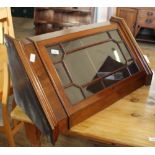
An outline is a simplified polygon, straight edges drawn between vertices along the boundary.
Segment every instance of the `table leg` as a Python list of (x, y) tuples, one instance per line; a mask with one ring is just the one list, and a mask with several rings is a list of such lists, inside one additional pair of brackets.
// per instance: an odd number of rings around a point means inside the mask
[(35, 125), (28, 123), (24, 123), (26, 135), (32, 146), (37, 147), (41, 146), (41, 132), (37, 129)]

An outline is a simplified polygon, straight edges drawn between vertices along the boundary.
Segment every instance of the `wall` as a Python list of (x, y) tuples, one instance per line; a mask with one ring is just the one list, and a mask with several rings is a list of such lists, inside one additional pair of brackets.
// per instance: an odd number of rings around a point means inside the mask
[(116, 7), (100, 7), (96, 8), (96, 22), (100, 23), (98, 22), (104, 22), (110, 19), (111, 16), (115, 15), (116, 11)]

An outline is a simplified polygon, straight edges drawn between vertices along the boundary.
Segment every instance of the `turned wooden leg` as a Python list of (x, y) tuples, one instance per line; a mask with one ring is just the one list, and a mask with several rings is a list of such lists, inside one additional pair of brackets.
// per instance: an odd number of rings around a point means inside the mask
[(39, 146), (37, 147), (41, 146), (41, 132), (37, 129), (35, 125), (28, 123), (24, 123), (26, 135), (32, 146), (36, 147)]
[(11, 133), (11, 129), (10, 131), (4, 131), (6, 132), (6, 136), (9, 143), (9, 146), (14, 147), (16, 146), (14, 140), (13, 134)]

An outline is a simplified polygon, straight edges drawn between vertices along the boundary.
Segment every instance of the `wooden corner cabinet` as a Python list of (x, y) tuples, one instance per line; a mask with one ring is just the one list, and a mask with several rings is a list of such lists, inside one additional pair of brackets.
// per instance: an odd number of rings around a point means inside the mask
[[(123, 7), (118, 7), (117, 9), (117, 13), (115, 14), (119, 17), (123, 17), (126, 22), (129, 28), (136, 39), (136, 40), (152, 42), (155, 42), (155, 36), (154, 32), (155, 26), (155, 8), (149, 7), (140, 7), (130, 8), (126, 7), (122, 8)], [(140, 34), (140, 30), (142, 30), (143, 29), (148, 29), (152, 31), (146, 35), (145, 34), (143, 35)]]
[[(64, 134), (68, 132), (70, 128), (120, 99), (143, 85), (150, 85), (152, 77), (152, 72), (145, 60), (138, 45), (131, 34), (125, 22), (122, 18), (112, 17), (110, 21), (105, 23), (87, 25), (54, 32), (32, 37), (24, 40), (18, 41), (6, 36), (5, 40), (8, 50), (9, 61), (15, 95), (16, 99), (26, 100), (23, 104), (27, 113), (39, 129), (46, 134), (50, 135), (53, 143), (55, 143), (60, 132)], [(20, 80), (18, 80), (20, 74)]]

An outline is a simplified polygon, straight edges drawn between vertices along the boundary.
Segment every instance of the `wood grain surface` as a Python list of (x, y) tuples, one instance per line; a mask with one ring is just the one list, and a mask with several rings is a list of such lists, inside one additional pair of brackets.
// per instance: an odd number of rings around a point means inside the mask
[(4, 45), (0, 44), (0, 98), (1, 100), (2, 93), (3, 79), (3, 63), (7, 61), (7, 54), (6, 47)]
[[(150, 87), (148, 86), (144, 86), (135, 91), (107, 108), (99, 112), (76, 126), (72, 127), (69, 134), (79, 136), (98, 141), (99, 142), (113, 143), (117, 145), (130, 146), (155, 146), (155, 142), (149, 140), (149, 138), (155, 137), (155, 76), (154, 76)], [(144, 52), (150, 60), (150, 65), (154, 74), (155, 68), (155, 55), (154, 50), (149, 50), (152, 48), (145, 48)]]

